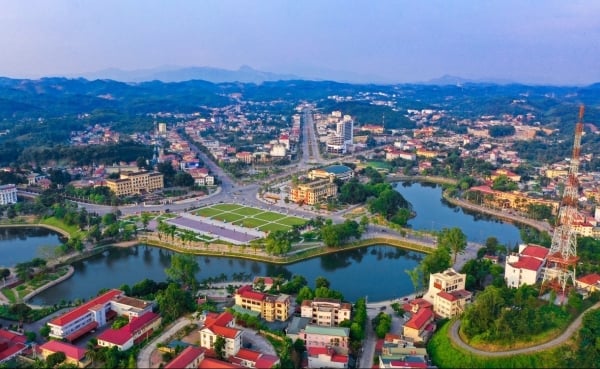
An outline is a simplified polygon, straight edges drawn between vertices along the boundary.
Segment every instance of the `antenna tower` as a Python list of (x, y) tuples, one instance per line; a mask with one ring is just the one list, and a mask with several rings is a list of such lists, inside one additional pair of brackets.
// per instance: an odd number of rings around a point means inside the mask
[(583, 124), (584, 106), (581, 105), (579, 111), (579, 120), (575, 127), (575, 131), (573, 149), (567, 181), (562, 198), (558, 215), (557, 224), (554, 230), (551, 245), (543, 275), (542, 288), (547, 284), (557, 291), (561, 291), (564, 300), (567, 287), (567, 283), (569, 279), (575, 284), (575, 277), (576, 267), (578, 259), (577, 254), (577, 234), (573, 226), (574, 219), (577, 213), (578, 197), (579, 187), (578, 174), (580, 159), (581, 139), (583, 131)]

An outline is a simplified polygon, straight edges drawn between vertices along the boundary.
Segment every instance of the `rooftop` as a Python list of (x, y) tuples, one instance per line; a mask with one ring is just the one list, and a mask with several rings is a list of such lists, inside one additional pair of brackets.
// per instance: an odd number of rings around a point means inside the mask
[(89, 312), (90, 309), (99, 304), (104, 304), (108, 302), (115, 297), (119, 295), (123, 294), (123, 292), (119, 290), (114, 289), (107, 292), (100, 296), (95, 298), (80, 306), (54, 319), (49, 323), (57, 326), (61, 326), (65, 325)]
[(172, 360), (164, 366), (165, 369), (174, 368), (172, 369), (179, 368), (185, 368), (197, 358), (202, 355), (204, 355), (205, 350), (197, 347), (192, 346), (188, 346), (178, 355)]
[(316, 334), (323, 335), (336, 336), (349, 337), (349, 328), (343, 327), (331, 327), (311, 325), (307, 325), (304, 331), (308, 334)]
[(47, 350), (53, 352), (53, 353), (58, 352), (63, 352), (68, 358), (79, 361), (83, 359), (87, 351), (86, 349), (80, 348), (74, 345), (67, 343), (55, 340), (51, 340), (40, 346), (40, 349)]
[(147, 312), (147, 313), (139, 317), (133, 319), (126, 325), (118, 329), (108, 329), (98, 336), (98, 340), (102, 340), (116, 345), (121, 345), (125, 344), (128, 340), (132, 338), (136, 332), (145, 327), (161, 317), (159, 315), (152, 312)]

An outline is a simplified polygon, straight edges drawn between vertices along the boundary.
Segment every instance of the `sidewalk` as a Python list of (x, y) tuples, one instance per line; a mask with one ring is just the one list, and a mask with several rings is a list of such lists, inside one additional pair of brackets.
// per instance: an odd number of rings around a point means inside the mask
[(137, 368), (148, 368), (157, 367), (150, 362), (151, 355), (153, 351), (157, 349), (158, 343), (163, 343), (168, 340), (180, 330), (184, 328), (187, 325), (193, 323), (190, 319), (186, 317), (181, 317), (171, 324), (162, 334), (157, 337), (140, 351), (137, 362)]

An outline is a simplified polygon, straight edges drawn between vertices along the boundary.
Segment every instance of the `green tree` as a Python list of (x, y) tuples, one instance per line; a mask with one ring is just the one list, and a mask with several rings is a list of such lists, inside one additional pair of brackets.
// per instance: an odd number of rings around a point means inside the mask
[(66, 356), (64, 352), (59, 351), (51, 354), (47, 356), (46, 361), (48, 368), (53, 368), (55, 367), (66, 360)]
[(152, 214), (147, 212), (142, 212), (140, 216), (143, 227), (143, 228), (146, 232), (149, 223), (152, 218)]
[(438, 247), (442, 247), (447, 248), (454, 253), (453, 263), (456, 263), (456, 259), (458, 254), (463, 252), (466, 248), (467, 244), (467, 240), (466, 236), (459, 227), (454, 227), (449, 229), (445, 227), (438, 235), (437, 241)]
[(425, 256), (421, 264), (424, 282), (423, 284), (424, 286), (428, 285), (430, 275), (436, 273), (441, 272), (449, 268), (451, 264), (451, 259), (450, 254), (448, 249), (444, 247), (438, 247), (431, 253)]
[(411, 270), (405, 270), (405, 271), (409, 276), (414, 288), (415, 293), (416, 292), (420, 291), (423, 285), (423, 271), (421, 266), (417, 265), (416, 267)]
[(320, 276), (316, 278), (315, 283), (315, 288), (324, 287), (330, 288), (330, 282), (324, 277)]
[(156, 298), (160, 313), (165, 321), (168, 322), (175, 320), (185, 313), (195, 309), (195, 304), (191, 294), (187, 291), (183, 291), (176, 283), (170, 283), (165, 290), (158, 292)]
[(223, 360), (225, 356), (225, 346), (226, 342), (225, 339), (221, 336), (217, 336), (217, 337), (214, 342), (214, 350), (216, 355), (219, 360)]
[(165, 269), (165, 273), (169, 279), (177, 283), (181, 283), (185, 286), (190, 287), (194, 292), (198, 284), (196, 277), (196, 275), (200, 270), (199, 264), (194, 256), (186, 254), (174, 253), (171, 257), (171, 266)]

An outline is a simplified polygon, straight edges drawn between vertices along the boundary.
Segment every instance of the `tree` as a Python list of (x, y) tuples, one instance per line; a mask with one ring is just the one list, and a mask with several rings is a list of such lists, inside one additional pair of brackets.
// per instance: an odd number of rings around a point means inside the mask
[(46, 358), (46, 363), (48, 368), (53, 368), (66, 360), (66, 356), (64, 352), (59, 351), (51, 354)]
[(430, 275), (436, 273), (441, 272), (449, 268), (451, 260), (450, 254), (448, 249), (443, 247), (438, 247), (431, 253), (425, 256), (422, 261), (421, 266), (423, 275), (424, 285), (428, 285)]
[(176, 253), (171, 256), (171, 266), (165, 269), (165, 273), (169, 279), (175, 282), (180, 283), (194, 290), (196, 289), (198, 282), (197, 284), (196, 274), (201, 270), (195, 257), (187, 254), (182, 254)]
[(315, 284), (315, 288), (324, 287), (329, 288), (330, 286), (330, 282), (324, 277), (320, 276), (316, 278)]
[(178, 318), (186, 312), (194, 310), (194, 301), (190, 293), (179, 288), (178, 284), (170, 283), (165, 290), (158, 292), (156, 298), (160, 312), (166, 322), (172, 321)]
[(23, 303), (16, 303), (18, 304), (14, 304), (9, 307), (9, 311), (10, 313), (16, 315), (19, 320), (19, 327), (22, 327), (23, 323), (23, 321), (27, 319), (32, 309), (27, 304)]
[(447, 248), (454, 253), (453, 263), (457, 263), (456, 262), (457, 255), (465, 250), (467, 245), (467, 240), (466, 236), (459, 227), (454, 227), (449, 229), (445, 228), (438, 234), (437, 242), (438, 248), (441, 247)]
[(143, 228), (146, 232), (149, 223), (153, 215), (147, 212), (142, 212), (140, 216), (143, 227)]
[(420, 291), (423, 285), (423, 271), (421, 266), (417, 265), (416, 267), (411, 270), (405, 270), (405, 271), (409, 276), (413, 285), (415, 292), (416, 292)]
[(300, 304), (305, 300), (311, 300), (314, 298), (314, 294), (312, 290), (307, 286), (303, 286), (298, 292), (296, 300), (297, 303)]
[(224, 338), (225, 337), (219, 336), (218, 335), (214, 342), (214, 350), (216, 355), (219, 360), (223, 360), (225, 356), (225, 346), (226, 342)]

